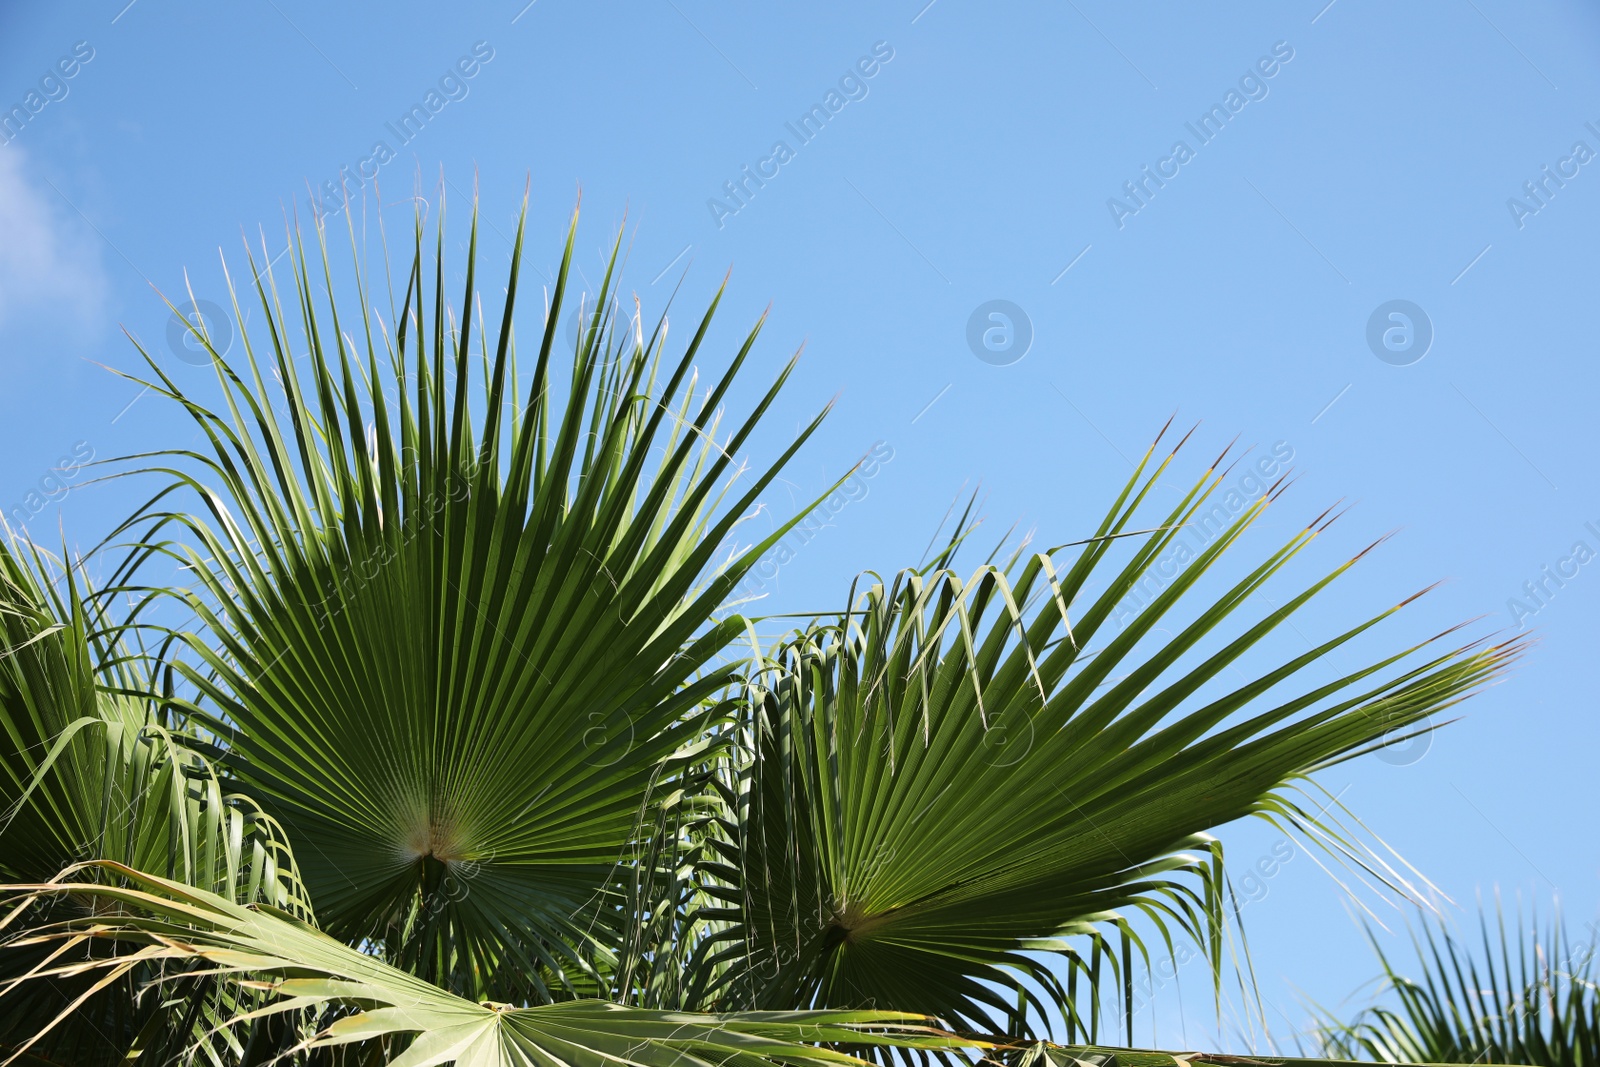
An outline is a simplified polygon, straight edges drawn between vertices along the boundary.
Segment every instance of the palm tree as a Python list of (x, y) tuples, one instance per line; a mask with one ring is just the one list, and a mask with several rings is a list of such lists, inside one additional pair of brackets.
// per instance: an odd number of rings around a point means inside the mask
[[(215, 394), (178, 384), (147, 354), (149, 381), (205, 443), (132, 458), (153, 495), (111, 538), (125, 548), (108, 581), (95, 590), (18, 541), (6, 549), (0, 709), (16, 751), (5, 762), (0, 864), (10, 897), (1, 1038), (11, 1049), (87, 1062), (201, 1053), (214, 1062), (579, 1063), (837, 1063), (857, 1053), (921, 1056), (987, 1048), (998, 1057), (1058, 1028), (1070, 1043), (1101, 1043), (1102, 1000), (1130, 994), (1150, 938), (1199, 944), (1220, 984), (1228, 935), (1224, 849), (1207, 831), (1250, 814), (1309, 832), (1350, 858), (1356, 846), (1296, 791), (1319, 768), (1415, 733), (1503, 670), (1520, 648), (1435, 637), (1334, 673), (1321, 668), (1412, 597), (1261, 671), (1246, 656), (1355, 563), (1344, 559), (1266, 611), (1255, 596), (1334, 521), (1327, 511), (1211, 591), (1203, 584), (1287, 487), (1281, 480), (1170, 572), (1179, 533), (1218, 514), (1226, 451), (1167, 509), (1154, 502), (1181, 449), (1155, 443), (1087, 536), (1043, 552), (1014, 549), (960, 573), (967, 518), (932, 561), (885, 578), (865, 574), (832, 611), (765, 639), (739, 610), (735, 587), (804, 512), (751, 545), (739, 529), (822, 414), (762, 469), (738, 461), (794, 363), (737, 419), (725, 413), (761, 327), (758, 320), (720, 376), (696, 377), (719, 292), (677, 357), (668, 357), (667, 319), (624, 318), (615, 297), (620, 235), (570, 360), (559, 358), (577, 214), (537, 328), (531, 374), (514, 343), (524, 224), (519, 222), (500, 312), (480, 309), (475, 210), (459, 304), (447, 299), (444, 226), (428, 251), (419, 214), (400, 285), (375, 286), (352, 220), (350, 264), (336, 269), (321, 225), (311, 246), (294, 236), (289, 286), (250, 257), (248, 286), (233, 301), (244, 356), (224, 362), (202, 322), (194, 337), (215, 356)], [(1151, 599), (1121, 628), (1111, 625), (1123, 596), (1141, 582)]]
[(1421, 918), (1421, 937), (1411, 931), (1421, 977), (1413, 978), (1398, 969), (1368, 931), (1383, 972), (1381, 992), (1392, 993), (1395, 1004), (1367, 1007), (1347, 1024), (1324, 1013), (1318, 1034), (1324, 1055), (1390, 1062), (1525, 1064), (1540, 1067), (1590, 1067), (1600, 1061), (1600, 993), (1595, 966), (1595, 939), (1575, 944), (1558, 920), (1540, 928), (1537, 913), (1524, 920), (1519, 910), (1510, 929), (1498, 902), (1493, 923), (1485, 912), (1479, 915), (1481, 957), (1441, 919)]

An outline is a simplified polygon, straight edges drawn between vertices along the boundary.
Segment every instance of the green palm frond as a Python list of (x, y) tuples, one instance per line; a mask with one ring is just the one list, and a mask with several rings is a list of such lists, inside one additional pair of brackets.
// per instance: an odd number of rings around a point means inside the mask
[[(83, 587), (74, 568), (57, 566), (32, 544), (0, 540), (0, 730), (0, 877), (7, 881), (49, 879), (66, 864), (89, 857), (109, 859), (243, 902), (262, 901), (301, 915), (310, 913), (282, 830), (247, 798), (228, 793), (214, 770), (183, 735), (167, 727), (137, 656), (123, 646), (120, 627), (107, 619), (103, 598)], [(40, 1050), (59, 1060), (83, 1064), (119, 1061), (135, 1038), (147, 1051), (190, 1042), (204, 1015), (189, 1020), (136, 992), (149, 973), (136, 970), (117, 987), (96, 991), (92, 982), (67, 979), (31, 984), (0, 1003), (0, 1051), (21, 1046), (75, 999), (86, 998), (79, 1025), (57, 1031)], [(10, 955), (14, 974), (45, 962), (44, 955)], [(227, 999), (219, 990), (197, 990), (201, 1005)], [(82, 906), (79, 900), (61, 902), (68, 913)]]
[[(1008, 1067), (1173, 1067), (1258, 1061), (1104, 1046), (1101, 1015), (1119, 997), (1130, 1029), (1135, 973), (1185, 941), (1201, 946), (1218, 998), (1237, 923), (1217, 828), (1243, 816), (1265, 817), (1401, 889), (1405, 879), (1300, 791), (1328, 766), (1433, 727), (1437, 715), (1496, 678), (1523, 646), (1436, 638), (1363, 652), (1409, 598), (1284, 659), (1270, 642), (1365, 552), (1267, 600), (1332, 521), (1327, 512), (1235, 570), (1246, 536), (1285, 487), (1224, 507), (1225, 453), (1168, 509), (1152, 499), (1178, 452), (1150, 452), (1087, 538), (957, 572), (967, 519), (931, 564), (853, 586), (841, 607), (765, 644), (738, 609), (737, 584), (799, 517), (743, 550), (737, 529), (822, 418), (810, 421), (758, 470), (740, 461), (795, 363), (746, 401), (736, 382), (761, 329), (759, 320), (715, 376), (698, 377), (721, 292), (670, 356), (667, 323), (619, 313), (620, 234), (594, 294), (569, 295), (577, 213), (537, 323), (531, 360), (516, 353), (525, 205), (498, 309), (481, 310), (475, 213), (456, 303), (448, 293), (444, 219), (428, 248), (420, 213), (394, 275), (369, 265), (349, 212), (350, 263), (294, 231), (287, 281), (253, 258), (233, 306), (242, 357), (218, 358), (204, 322), (191, 329), (215, 359), (216, 389), (178, 384), (147, 354), (152, 381), (202, 443), (128, 458), (132, 472), (158, 481), (150, 500), (111, 536), (134, 542), (100, 592), (0, 545), (1, 881), (12, 895), (0, 960), (0, 1043), (78, 1061), (261, 1063), (538, 1064), (542, 1067), (847, 1067), (855, 1058), (985, 1058)], [(76, 1017), (106, 1030), (90, 1052), (70, 1052)], [(586, 327), (572, 346), (562, 329), (574, 303)], [(1052, 1031), (1073, 1045), (1030, 1043)]]
[[(1223, 475), (1213, 466), (1169, 513), (1139, 527), (1146, 496), (1171, 461), (1147, 457), (1089, 541), (980, 569), (966, 582), (948, 567), (905, 572), (888, 584), (872, 584), (846, 614), (812, 624), (779, 643), (752, 684), (754, 738), (734, 842), (718, 871), (738, 895), (705, 948), (701, 997), (755, 1008), (896, 1006), (983, 1032), (1002, 1019), (1011, 1033), (1035, 1032), (1063, 1018), (1067, 1035), (1094, 1038), (1101, 1001), (1130, 992), (1134, 968), (1183, 937), (1201, 942), (1220, 982), (1225, 894), (1223, 852), (1206, 831), (1251, 814), (1298, 826), (1359, 857), (1318, 815), (1293, 804), (1285, 784), (1416, 726), (1494, 678), (1517, 651), (1516, 645), (1402, 648), (1345, 674), (1305, 681), (1327, 657), (1399, 610), (1393, 607), (1229, 689), (1219, 676), (1356, 562), (1345, 561), (1270, 611), (1252, 610), (1252, 597), (1325, 529), (1325, 517), (1303, 528), (1213, 600), (1200, 599), (1196, 586), (1278, 495), (1271, 491), (1222, 531), (1120, 631), (1106, 632), (1116, 604), (1206, 506)], [(1165, 620), (1174, 635), (1150, 650), (1142, 642)], [(1162, 944), (1146, 947), (1134, 914), (1147, 918)], [(1132, 558), (1118, 564), (1114, 549), (1131, 540)]]
[(1368, 931), (1383, 972), (1383, 991), (1398, 1002), (1371, 1006), (1346, 1024), (1324, 1012), (1319, 1034), (1325, 1055), (1393, 1062), (1524, 1064), (1533, 1067), (1591, 1067), (1600, 1062), (1600, 977), (1595, 968), (1596, 942), (1574, 943), (1558, 919), (1541, 929), (1536, 912), (1524, 921), (1519, 909), (1508, 929), (1506, 914), (1497, 904), (1494, 919), (1480, 910), (1477, 948), (1452, 932), (1444, 921), (1423, 916), (1411, 933), (1419, 969), (1415, 978), (1398, 968)]
[[(118, 951), (47, 969), (64, 976), (113, 975), (156, 962), (203, 970), (264, 996), (262, 1005), (218, 1024), (233, 1029), (252, 1022), (258, 1044), (244, 1050), (251, 1062), (321, 1050), (355, 1053), (339, 1062), (385, 1062), (401, 1067), (454, 1063), (464, 1067), (678, 1067), (708, 1063), (726, 1067), (853, 1067), (861, 1062), (833, 1046), (895, 1046), (937, 1051), (976, 1046), (931, 1027), (925, 1018), (898, 1012), (782, 1012), (711, 1015), (656, 1011), (587, 1000), (524, 1008), (465, 1000), (327, 936), (305, 921), (267, 907), (245, 907), (209, 893), (112, 865), (73, 869), (53, 883), (9, 886), (9, 920), (54, 898), (79, 897), (95, 901), (94, 913), (36, 929), (18, 945), (109, 941)], [(111, 870), (112, 880), (77, 880), (98, 868)], [(22, 978), (0, 983), (0, 997), (12, 991)], [(286, 1024), (274, 1028), (259, 1025), (270, 1018)]]
[(497, 320), (477, 312), (475, 216), (459, 308), (446, 299), (443, 222), (434, 254), (426, 254), (419, 214), (406, 284), (387, 328), (370, 298), (360, 257), (350, 268), (354, 301), (318, 297), (340, 291), (320, 229), (317, 259), (299, 242), (288, 292), (251, 264), (259, 334), (252, 339), (234, 302), (246, 358), (238, 369), (216, 362), (225, 409), (212, 410), (164, 375), (152, 386), (194, 419), (210, 451), (161, 453), (147, 468), (200, 495), (202, 514), (149, 506), (143, 553), (176, 557), (193, 575), (194, 589), (174, 590), (200, 622), (184, 636), (196, 661), (178, 664), (198, 698), (186, 712), (219, 735), (218, 759), (287, 826), (320, 921), (337, 937), (380, 945), (390, 959), (472, 997), (547, 1000), (601, 991), (621, 936), (620, 864), (651, 817), (648, 809), (730, 715), (731, 666), (716, 659), (743, 624), (713, 614), (772, 539), (724, 559), (731, 532), (817, 423), (813, 421), (770, 468), (753, 474), (734, 460), (789, 373), (792, 360), (733, 430), (720, 429), (724, 402), (759, 333), (759, 321), (721, 375), (702, 387), (695, 370), (717, 301), (699, 320), (680, 357), (665, 359), (667, 323), (617, 322), (613, 292), (620, 236), (566, 375), (558, 351), (577, 215), (539, 329), (533, 372), (520, 378), (513, 325), (521, 278), (521, 222)]

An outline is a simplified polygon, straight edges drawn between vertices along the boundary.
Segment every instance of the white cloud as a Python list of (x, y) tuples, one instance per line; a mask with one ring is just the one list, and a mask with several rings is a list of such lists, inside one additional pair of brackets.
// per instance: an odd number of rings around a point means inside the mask
[(81, 326), (99, 319), (108, 287), (102, 263), (98, 237), (81, 216), (42, 181), (35, 185), (26, 178), (26, 158), (15, 145), (0, 147), (0, 327), (30, 314), (40, 313), (59, 323), (61, 312), (70, 312)]

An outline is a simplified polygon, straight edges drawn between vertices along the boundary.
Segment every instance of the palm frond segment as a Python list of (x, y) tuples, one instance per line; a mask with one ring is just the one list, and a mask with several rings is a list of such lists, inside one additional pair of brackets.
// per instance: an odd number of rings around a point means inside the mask
[[(526, 1008), (468, 1001), (329, 937), (308, 923), (264, 906), (248, 907), (191, 887), (107, 864), (78, 867), (52, 883), (7, 886), (9, 921), (50, 899), (71, 896), (94, 900), (90, 914), (32, 930), (0, 951), (12, 952), (36, 942), (110, 942), (118, 951), (83, 962), (43, 967), (0, 984), (0, 997), (22, 985), (86, 971), (109, 975), (141, 964), (164, 963), (182, 973), (206, 972), (265, 995), (265, 1004), (218, 1024), (227, 1028), (254, 1021), (258, 1035), (269, 1032), (259, 1021), (278, 1016), (293, 1024), (278, 1029), (284, 1056), (361, 1043), (399, 1067), (424, 1067), (451, 1062), (466, 1067), (587, 1067), (608, 1062), (616, 1067), (677, 1067), (698, 1062), (737, 1067), (854, 1067), (862, 1062), (833, 1046), (844, 1045), (949, 1050), (984, 1046), (938, 1030), (925, 1018), (900, 1012), (779, 1012), (707, 1015), (628, 1008), (589, 999)], [(82, 880), (97, 869), (116, 877)]]

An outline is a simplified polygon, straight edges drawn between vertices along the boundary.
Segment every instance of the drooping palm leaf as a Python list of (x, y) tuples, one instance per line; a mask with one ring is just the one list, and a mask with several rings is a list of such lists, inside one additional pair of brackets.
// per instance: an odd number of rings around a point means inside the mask
[[(1252, 597), (1325, 529), (1324, 515), (1244, 572), (1219, 598), (1202, 599), (1199, 586), (1282, 490), (1278, 486), (1224, 526), (1120, 631), (1106, 626), (1119, 602), (1206, 510), (1224, 474), (1214, 465), (1168, 514), (1142, 520), (1148, 495), (1171, 461), (1147, 457), (1089, 541), (980, 570), (966, 582), (945, 566), (870, 585), (848, 613), (812, 624), (777, 644), (768, 670), (752, 680), (756, 722), (734, 842), (716, 874), (734, 891), (696, 965), (705, 1002), (767, 1007), (897, 1007), (984, 1032), (1001, 1020), (1012, 1033), (1038, 1032), (1060, 1017), (1068, 1037), (1094, 1035), (1102, 1000), (1127, 992), (1148, 950), (1129, 916), (1143, 912), (1170, 953), (1175, 936), (1199, 940), (1220, 978), (1225, 893), (1223, 852), (1206, 831), (1252, 813), (1297, 826), (1342, 851), (1350, 844), (1284, 793), (1284, 784), (1415, 727), (1488, 681), (1517, 653), (1516, 645), (1403, 648), (1344, 673), (1311, 670), (1399, 609), (1391, 608), (1227, 689), (1220, 676), (1355, 562), (1345, 561), (1275, 607), (1254, 609)], [(1145, 640), (1164, 621), (1173, 635), (1152, 647)], [(1134, 546), (1125, 563), (1115, 553), (1127, 538)]]
[[(0, 877), (7, 881), (48, 879), (69, 862), (99, 856), (245, 902), (262, 901), (305, 915), (308, 907), (280, 828), (247, 799), (226, 792), (214, 770), (181, 736), (166, 728), (139, 657), (130, 653), (103, 609), (103, 599), (84, 589), (74, 568), (55, 567), (34, 545), (0, 540), (0, 810)], [(119, 1062), (136, 1036), (148, 1052), (190, 1042), (204, 1015), (189, 1020), (136, 993), (148, 971), (131, 972), (120, 985), (97, 993), (92, 982), (66, 980), (34, 984), (0, 1003), (0, 1051), (21, 1047), (68, 1005), (84, 996), (79, 1025), (57, 1031), (37, 1051), (78, 1064)], [(226, 997), (191, 981), (196, 1003), (213, 1008)], [(43, 960), (14, 952), (8, 961), (23, 970)], [(61, 904), (69, 912), (82, 901)]]
[[(257, 1024), (278, 1015), (298, 1024), (277, 1030), (278, 1046), (248, 1050), (259, 1062), (273, 1052), (291, 1054), (356, 1046), (362, 1062), (387, 1062), (397, 1067), (427, 1067), (450, 1062), (466, 1067), (773, 1067), (853, 1067), (861, 1062), (829, 1045), (890, 1045), (935, 1050), (974, 1046), (928, 1026), (929, 1020), (899, 1012), (786, 1012), (708, 1015), (648, 1010), (586, 1000), (524, 1008), (465, 1000), (323, 934), (307, 922), (269, 908), (241, 906), (216, 895), (111, 865), (113, 882), (78, 881), (82, 868), (51, 884), (8, 886), (12, 919), (50, 897), (84, 896), (98, 903), (93, 914), (35, 930), (24, 940), (55, 944), (89, 941), (115, 943), (119, 953), (54, 968), (58, 972), (106, 974), (157, 961), (204, 967), (228, 981), (265, 993), (265, 1003), (245, 1017), (223, 1020), (225, 1025)], [(46, 976), (42, 972), (0, 983), (0, 997)]]
[(617, 867), (650, 819), (648, 807), (726, 714), (731, 667), (714, 659), (742, 625), (712, 613), (772, 539), (728, 561), (715, 556), (732, 529), (815, 425), (814, 421), (768, 470), (751, 476), (734, 459), (787, 376), (788, 366), (738, 427), (718, 437), (722, 405), (758, 334), (759, 322), (718, 379), (700, 389), (695, 370), (716, 301), (676, 360), (665, 361), (666, 324), (619, 323), (611, 311), (615, 250), (576, 353), (559, 353), (577, 214), (546, 306), (532, 373), (520, 380), (512, 326), (521, 282), (520, 222), (502, 309), (492, 329), (477, 310), (475, 218), (459, 306), (446, 302), (443, 223), (436, 252), (425, 255), (420, 215), (404, 291), (387, 323), (374, 306), (359, 256), (350, 269), (353, 299), (318, 296), (341, 291), (319, 229), (320, 260), (297, 243), (289, 292), (252, 264), (256, 336), (235, 302), (245, 357), (238, 370), (216, 361), (226, 410), (211, 410), (162, 373), (153, 387), (191, 415), (210, 451), (164, 453), (152, 468), (201, 495), (203, 513), (148, 509), (147, 553), (169, 552), (193, 573), (195, 589), (178, 592), (201, 621), (186, 637), (199, 663), (179, 665), (200, 699), (190, 710), (224, 738), (218, 758), (287, 825), (321, 923), (338, 937), (380, 945), (391, 959), (473, 997), (540, 1000), (599, 991), (621, 933)]
[(1596, 942), (1574, 943), (1558, 920), (1541, 930), (1535, 913), (1525, 922), (1519, 912), (1511, 930), (1497, 903), (1494, 923), (1485, 912), (1479, 915), (1481, 956), (1441, 920), (1421, 919), (1422, 937), (1411, 931), (1420, 973), (1414, 978), (1396, 966), (1368, 930), (1383, 972), (1382, 992), (1399, 1001), (1369, 1007), (1347, 1024), (1324, 1015), (1319, 1033), (1325, 1055), (1389, 1062), (1523, 1064), (1535, 1067), (1591, 1067), (1600, 1062), (1600, 976), (1595, 969)]

